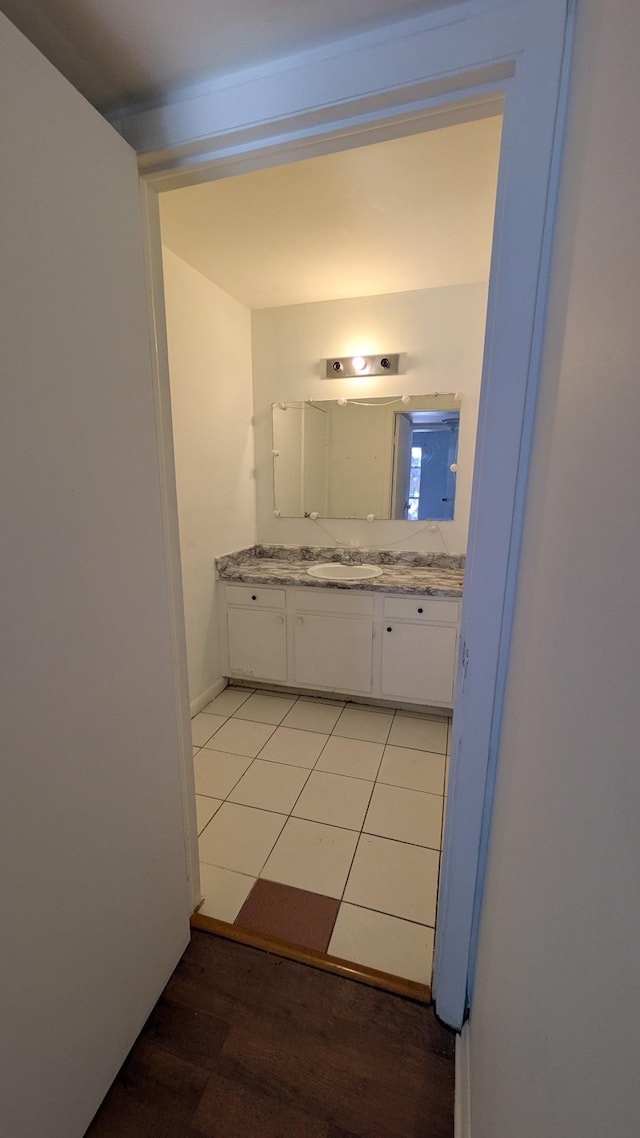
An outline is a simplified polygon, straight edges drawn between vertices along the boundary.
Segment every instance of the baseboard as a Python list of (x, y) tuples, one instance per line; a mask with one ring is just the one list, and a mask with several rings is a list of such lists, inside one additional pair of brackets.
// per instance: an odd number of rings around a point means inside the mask
[(220, 677), (201, 694), (190, 702), (190, 715), (192, 719), (197, 714), (213, 699), (222, 692), (227, 685), (227, 681), (224, 677)]
[(397, 699), (392, 700), (337, 691), (269, 682), (233, 676), (227, 682), (236, 687), (287, 695), (321, 698), (331, 701), (340, 701), (367, 707), (378, 707), (382, 710), (397, 710), (417, 713), (433, 717), (452, 717), (452, 705), (437, 705), (415, 704), (401, 701)]
[(461, 1034), (457, 1036), (455, 1055), (455, 1094), (454, 1117), (454, 1132), (455, 1138), (471, 1138), (470, 1085), (469, 1021), (467, 1021), (463, 1026)]

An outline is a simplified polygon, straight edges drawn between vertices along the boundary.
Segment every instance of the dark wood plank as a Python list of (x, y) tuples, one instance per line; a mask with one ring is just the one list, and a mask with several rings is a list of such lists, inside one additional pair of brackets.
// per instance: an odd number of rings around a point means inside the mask
[(144, 1029), (120, 1071), (114, 1084), (87, 1133), (87, 1138), (136, 1137), (182, 1138), (191, 1133), (190, 1124), (207, 1084), (209, 1072), (158, 1047), (146, 1037)]
[(237, 1081), (220, 1076), (212, 1076), (193, 1121), (194, 1131), (208, 1138), (224, 1134), (224, 1138), (248, 1138), (254, 1136), (261, 1138), (327, 1138), (327, 1126), (325, 1122), (281, 1101), (270, 1092), (260, 1092)]
[(424, 1054), (417, 1048), (405, 1047), (400, 1061), (390, 1063), (385, 1047), (376, 1041), (373, 1046), (366, 1033), (352, 1033), (349, 1048), (337, 1047), (333, 1032), (309, 1033), (305, 1022), (267, 1024), (256, 1016), (253, 1023), (232, 1030), (223, 1050), (223, 1060), (231, 1060), (224, 1069), (230, 1078), (263, 1094), (267, 1093), (289, 1105), (296, 1104), (307, 1113), (354, 1134), (374, 1134), (383, 1138), (423, 1135), (423, 1119), (429, 1117), (429, 1138), (439, 1138), (450, 1133), (450, 1092), (442, 1077), (447, 1074), (440, 1059), (440, 1072), (431, 1063), (431, 1079), (424, 1079)]
[(229, 1025), (204, 1010), (181, 1006), (172, 1002), (166, 993), (156, 1006), (145, 1027), (144, 1032), (145, 1037), (162, 1049), (184, 1060), (210, 1071), (217, 1070), (220, 1052), (229, 1032)]
[(195, 930), (190, 944), (88, 1133), (93, 1138), (237, 1138), (392, 1138), (453, 1138), (454, 1036), (438, 1023), (430, 1007)]

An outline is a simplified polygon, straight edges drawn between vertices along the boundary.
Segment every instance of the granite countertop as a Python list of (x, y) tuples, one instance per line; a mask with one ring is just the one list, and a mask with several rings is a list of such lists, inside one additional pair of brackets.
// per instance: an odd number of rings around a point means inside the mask
[(462, 597), (465, 555), (369, 549), (354, 549), (348, 551), (353, 562), (379, 565), (383, 570), (380, 576), (363, 580), (347, 581), (325, 580), (309, 576), (307, 570), (312, 563), (341, 562), (343, 550), (332, 547), (304, 547), (256, 545), (216, 559), (217, 576), (224, 581), (257, 585), (300, 586), (329, 589), (342, 589), (403, 594), (420, 594), (441, 597)]

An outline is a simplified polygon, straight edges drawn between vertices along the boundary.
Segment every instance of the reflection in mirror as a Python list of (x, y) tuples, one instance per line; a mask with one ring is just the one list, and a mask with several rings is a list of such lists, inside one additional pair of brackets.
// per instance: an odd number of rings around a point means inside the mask
[(452, 521), (455, 502), (455, 472), (459, 427), (459, 403), (452, 394), (348, 401), (344, 406), (333, 400), (273, 404), (274, 506), (281, 516), (304, 517), (315, 513), (326, 518), (368, 518), (422, 521)]

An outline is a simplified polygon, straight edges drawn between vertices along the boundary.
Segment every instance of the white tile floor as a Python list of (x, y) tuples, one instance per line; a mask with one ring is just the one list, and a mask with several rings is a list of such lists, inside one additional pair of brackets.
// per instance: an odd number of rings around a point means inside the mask
[(229, 687), (192, 720), (204, 914), (233, 922), (258, 877), (339, 899), (340, 907), (327, 952), (423, 983), (430, 983), (444, 805), (446, 758), (450, 724), (446, 718), (344, 704), (340, 702)]

